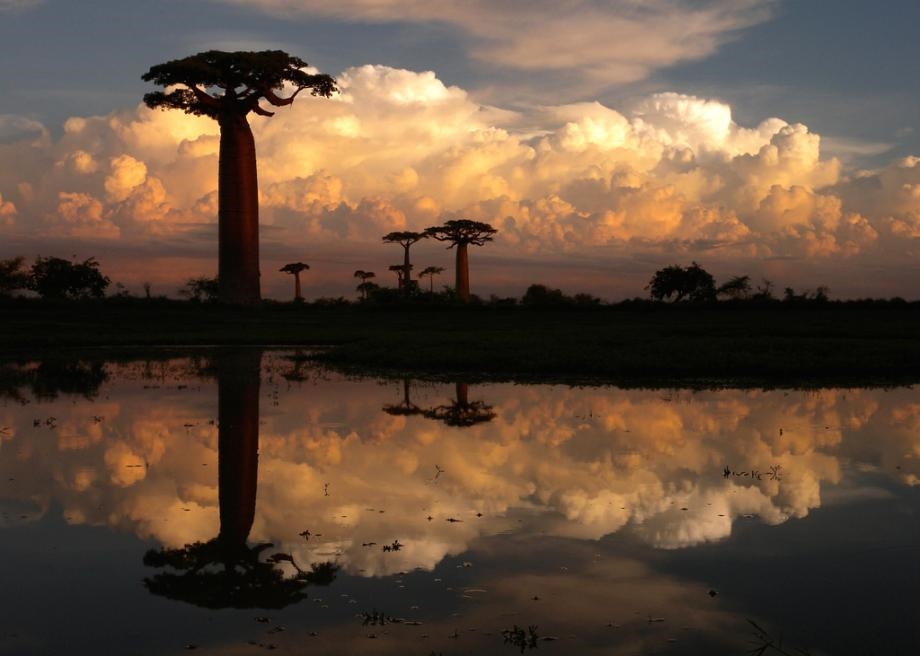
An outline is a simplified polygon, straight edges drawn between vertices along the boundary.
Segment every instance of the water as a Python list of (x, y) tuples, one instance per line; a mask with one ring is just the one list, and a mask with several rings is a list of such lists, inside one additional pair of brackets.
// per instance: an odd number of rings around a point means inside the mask
[(914, 389), (744, 390), (642, 390), (353, 379), (312, 368), (288, 352), (205, 351), (193, 358), (127, 362), (38, 362), (0, 369), (0, 654), (260, 654), (264, 653), (449, 654), (741, 654), (782, 636), (784, 649), (820, 654), (910, 654), (920, 645), (920, 522), (920, 393)]

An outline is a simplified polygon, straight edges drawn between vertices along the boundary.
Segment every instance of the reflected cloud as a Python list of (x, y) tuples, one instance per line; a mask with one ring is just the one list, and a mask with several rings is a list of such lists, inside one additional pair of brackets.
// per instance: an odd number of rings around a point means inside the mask
[[(916, 485), (920, 475), (920, 406), (914, 390), (720, 391), (642, 390), (480, 384), (475, 393), (490, 402), (470, 401), (466, 386), (305, 375), (304, 365), (281, 354), (265, 354), (260, 388), (256, 365), (250, 366), (249, 401), (228, 398), (219, 368), (216, 379), (199, 377), (202, 367), (180, 359), (164, 363), (109, 364), (97, 399), (36, 398), (26, 388), (27, 406), (9, 403), (0, 408), (3, 437), (3, 476), (16, 479), (9, 489), (11, 503), (33, 502), (46, 509), (58, 504), (69, 522), (112, 526), (161, 543), (167, 550), (210, 540), (233, 524), (257, 543), (271, 543), (298, 563), (333, 561), (350, 573), (374, 576), (437, 566), (444, 558), (461, 554), (490, 536), (507, 533), (598, 539), (622, 531), (656, 548), (675, 549), (727, 539), (739, 521), (779, 524), (800, 519), (827, 502), (828, 491), (854, 489), (849, 481), (862, 471), (886, 477), (894, 484)], [(259, 447), (233, 468), (235, 485), (223, 486), (227, 462), (222, 429), (245, 424)], [(437, 423), (414, 409), (454, 407), (473, 407), (486, 421)], [(834, 503), (854, 502), (866, 492), (835, 493)], [(254, 505), (255, 478), (259, 478), (258, 507)], [(34, 420), (54, 416), (55, 425)], [(445, 395), (457, 401), (444, 407)]]

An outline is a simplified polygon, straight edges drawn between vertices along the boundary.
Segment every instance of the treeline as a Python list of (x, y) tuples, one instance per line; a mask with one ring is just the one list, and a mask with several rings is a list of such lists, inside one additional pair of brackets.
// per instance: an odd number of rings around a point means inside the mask
[[(520, 298), (491, 295), (487, 299), (472, 294), (467, 301), (461, 298), (456, 289), (445, 285), (438, 292), (434, 289), (433, 278), (445, 270), (440, 267), (428, 267), (419, 276), (429, 278), (428, 290), (414, 281), (397, 275), (397, 287), (379, 285), (371, 281), (375, 273), (358, 270), (353, 276), (361, 282), (355, 287), (359, 297), (353, 300), (342, 297), (324, 297), (306, 303), (299, 293), (299, 279), (295, 303), (323, 307), (351, 305), (383, 306), (390, 305), (441, 305), (466, 304), (501, 307), (552, 307), (591, 308), (627, 305), (670, 305), (685, 306), (783, 303), (801, 305), (831, 303), (829, 287), (823, 286), (798, 291), (788, 286), (778, 295), (771, 280), (764, 279), (755, 284), (749, 275), (733, 276), (721, 284), (697, 263), (686, 266), (672, 265), (656, 271), (645, 288), (649, 295), (616, 302), (609, 302), (588, 293), (567, 294), (560, 289), (532, 283)], [(78, 300), (106, 298), (106, 291), (114, 286), (115, 292), (109, 298), (128, 299), (135, 298), (119, 283), (112, 284), (110, 278), (101, 272), (99, 262), (93, 257), (80, 262), (54, 257), (38, 257), (30, 267), (22, 256), (0, 261), (0, 298), (20, 295), (24, 292), (32, 292), (42, 298), (52, 300)], [(180, 297), (196, 303), (218, 303), (219, 287), (217, 277), (191, 277), (177, 292)], [(903, 298), (865, 299), (846, 303), (907, 303)], [(310, 267), (298, 262), (300, 266), (286, 265), (280, 271), (297, 274)], [(151, 299), (151, 286), (144, 284), (144, 298)], [(403, 275), (404, 265), (394, 265), (392, 269)]]

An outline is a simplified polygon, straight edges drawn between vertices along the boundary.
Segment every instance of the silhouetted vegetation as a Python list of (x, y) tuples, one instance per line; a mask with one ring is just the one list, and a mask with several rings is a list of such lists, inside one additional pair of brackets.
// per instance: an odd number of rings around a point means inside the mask
[(305, 270), (309, 270), (311, 268), (307, 264), (300, 262), (285, 264), (279, 271), (284, 273), (288, 273), (294, 275), (295, 285), (295, 289), (294, 302), (303, 302), (304, 299), (301, 293), (300, 273)]
[(443, 225), (426, 228), (425, 234), (432, 238), (449, 243), (448, 248), (456, 248), (455, 269), (456, 279), (455, 290), (461, 301), (466, 302), (470, 300), (468, 249), (469, 245), (481, 246), (492, 240), (497, 230), (488, 224), (464, 219), (462, 220), (449, 220)]
[[(393, 243), (398, 244), (404, 248), (404, 261), (402, 267), (402, 272), (398, 279), (399, 288), (407, 295), (413, 291), (414, 284), (411, 278), (411, 274), (412, 266), (410, 262), (410, 247), (419, 241), (428, 237), (428, 233), (408, 231), (386, 233), (381, 239), (386, 243)], [(389, 270), (394, 270), (392, 266)]]
[(183, 287), (178, 290), (179, 295), (195, 302), (214, 302), (218, 300), (219, 292), (219, 285), (217, 277), (208, 277), (196, 277), (188, 279)]
[(698, 263), (694, 262), (688, 267), (683, 267), (676, 265), (666, 267), (656, 271), (648, 286), (651, 298), (658, 301), (669, 300), (676, 303), (686, 299), (692, 302), (701, 302), (715, 300), (716, 296), (715, 282), (713, 276), (707, 272)]
[(27, 389), (37, 400), (53, 400), (62, 395), (78, 395), (88, 399), (94, 398), (98, 395), (100, 386), (109, 378), (104, 363), (100, 361), (89, 361), (50, 357), (37, 362), (9, 362), (0, 364), (0, 398), (5, 397), (24, 404), (27, 400), (23, 393)]
[[(178, 109), (189, 114), (209, 117), (217, 121), (220, 128), (220, 149), (218, 183), (219, 256), (218, 261), (219, 297), (222, 302), (250, 304), (260, 301), (258, 219), (259, 214), (255, 142), (246, 116), (251, 112), (264, 116), (274, 115), (259, 104), (263, 100), (275, 107), (290, 105), (299, 93), (308, 88), (313, 96), (329, 97), (336, 91), (335, 80), (328, 75), (307, 73), (307, 63), (282, 51), (230, 52), (212, 50), (151, 67), (141, 78), (168, 89), (144, 94), (144, 103), (151, 108)], [(278, 96), (287, 84), (296, 90), (288, 97)]]

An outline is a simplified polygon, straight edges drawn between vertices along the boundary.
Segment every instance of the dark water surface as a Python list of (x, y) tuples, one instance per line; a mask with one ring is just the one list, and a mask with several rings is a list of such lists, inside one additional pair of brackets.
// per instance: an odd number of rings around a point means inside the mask
[(767, 643), (754, 623), (792, 654), (915, 654), (920, 643), (920, 391), (910, 389), (745, 390), (685, 391), (352, 379), (310, 368), (287, 353), (250, 350), (160, 361), (120, 363), (36, 362), (0, 368), (0, 654), (263, 654), (549, 654), (742, 654)]

